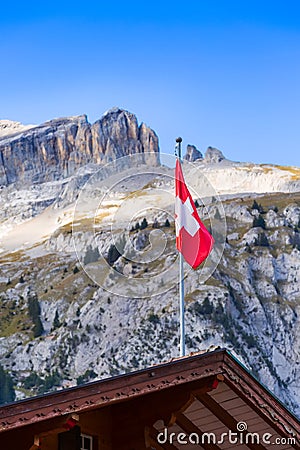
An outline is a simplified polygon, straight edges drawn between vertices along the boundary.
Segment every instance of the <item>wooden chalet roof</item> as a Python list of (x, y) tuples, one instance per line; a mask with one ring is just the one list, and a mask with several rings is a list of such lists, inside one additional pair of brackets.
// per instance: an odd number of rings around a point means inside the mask
[[(87, 418), (98, 413), (110, 418), (112, 431), (117, 425), (119, 433), (112, 433), (111, 445), (103, 448), (127, 449), (131, 448), (138, 450), (147, 449), (168, 450), (184, 448), (188, 450), (198, 448), (206, 450), (233, 449), (238, 450), (259, 450), (272, 449), (279, 450), (300, 449), (300, 422), (225, 349), (181, 358), (143, 370), (36, 397), (0, 407), (0, 444), (8, 441), (9, 436), (21, 436), (29, 432), (33, 434), (46, 435), (49, 430), (60, 430), (67, 417), (74, 413), (78, 414), (79, 422), (88, 427)], [(215, 433), (218, 437), (217, 442), (202, 442), (197, 445), (189, 442), (183, 446), (176, 441), (159, 444), (157, 438), (167, 431), (167, 435), (183, 433), (187, 436)], [(247, 433), (269, 434), (269, 442), (245, 442)], [(226, 439), (221, 443), (220, 436), (229, 430), (237, 432), (240, 440), (238, 444), (232, 444)]]

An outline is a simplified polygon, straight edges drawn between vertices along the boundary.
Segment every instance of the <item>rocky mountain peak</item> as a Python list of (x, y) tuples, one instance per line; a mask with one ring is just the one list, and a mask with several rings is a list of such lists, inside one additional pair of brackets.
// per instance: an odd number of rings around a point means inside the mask
[(218, 163), (226, 159), (222, 152), (219, 150), (210, 146), (209, 146), (206, 151), (204, 161), (210, 163)]
[(203, 159), (203, 155), (202, 154), (196, 147), (196, 146), (188, 144), (187, 147), (185, 157), (184, 155), (184, 160), (191, 162), (193, 162), (199, 159)]
[(74, 174), (79, 167), (89, 163), (104, 164), (116, 158), (137, 153), (148, 154), (145, 162), (154, 165), (159, 164), (159, 145), (158, 138), (155, 132), (143, 123), (139, 125), (135, 115), (119, 108), (113, 108), (105, 113), (100, 119), (93, 124), (89, 123), (86, 115), (75, 116), (50, 120), (38, 126), (22, 128), (20, 123), (8, 121), (2, 121), (2, 129), (17, 130), (0, 135), (0, 185), (8, 185), (20, 181), (26, 181), (34, 183), (57, 180)]

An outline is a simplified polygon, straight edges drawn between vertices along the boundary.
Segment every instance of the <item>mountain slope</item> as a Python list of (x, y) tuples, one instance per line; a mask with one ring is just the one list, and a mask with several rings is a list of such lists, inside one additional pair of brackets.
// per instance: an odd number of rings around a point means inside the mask
[[(8, 253), (1, 261), (1, 282), (0, 286), (2, 310), (1, 319), (0, 357), (4, 367), (12, 373), (19, 391), (28, 393), (28, 378), (33, 372), (39, 377), (34, 385), (30, 386), (31, 393), (43, 391), (48, 376), (55, 374), (58, 385), (68, 386), (83, 378), (107, 376), (166, 360), (178, 354), (178, 294), (176, 286), (156, 297), (147, 297), (156, 290), (153, 273), (166, 267), (175, 256), (174, 239), (174, 224), (165, 229), (163, 217), (158, 228), (165, 234), (169, 243), (164, 254), (150, 264), (133, 264), (122, 258), (114, 263), (115, 269), (133, 277), (148, 276), (147, 286), (141, 294), (141, 298), (120, 297), (104, 290), (92, 281), (81, 268), (74, 252), (70, 225), (61, 226), (50, 238), (26, 251)], [(251, 209), (252, 199), (227, 201), (225, 205), (228, 227), (228, 240), (223, 257), (213, 276), (204, 285), (199, 283), (197, 272), (189, 272), (186, 282), (187, 351), (195, 351), (217, 345), (228, 347), (274, 392), (299, 414), (299, 342), (300, 241), (299, 236), (300, 196), (280, 195), (260, 197), (264, 210), (263, 217), (266, 229), (252, 226), (254, 219), (259, 216), (258, 210)], [(89, 268), (97, 263), (97, 257), (93, 260), (92, 233), (83, 220), (75, 226), (86, 248), (85, 258), (90, 258)], [(34, 321), (28, 311), (29, 302), (36, 298), (41, 308), (40, 317), (44, 332), (34, 339)], [(99, 229), (98, 249), (107, 257), (111, 239), (110, 231), (105, 227)], [(150, 226), (144, 230), (131, 231), (130, 236), (142, 249), (147, 243), (147, 238), (152, 230)], [(237, 217), (241, 207), (247, 210), (240, 221)], [(152, 222), (155, 218), (150, 215), (147, 221)], [(106, 275), (112, 284), (111, 274)]]
[[(142, 158), (136, 166), (106, 169), (95, 185), (90, 185), (79, 209), (80, 196), (92, 179), (96, 177), (108, 154), (99, 152), (99, 165), (89, 159), (85, 144), (74, 144), (81, 156), (71, 170), (70, 157), (44, 160), (41, 172), (38, 165), (24, 168), (17, 181), (5, 185), (0, 192), (0, 364), (12, 375), (18, 398), (143, 367), (178, 356), (178, 296), (173, 205), (173, 169), (159, 165), (158, 141), (152, 148), (151, 131), (141, 131), (142, 126), (126, 127), (126, 114), (114, 109), (100, 120), (98, 148), (111, 148), (113, 156), (123, 157), (122, 147), (116, 147), (117, 136), (124, 136), (128, 152), (142, 152)], [(197, 351), (220, 345), (228, 347), (262, 382), (295, 412), (299, 415), (300, 355), (300, 204), (299, 169), (229, 162), (211, 147), (204, 158), (192, 149), (192, 154), (197, 157), (192, 164), (185, 163), (183, 167), (187, 179), (193, 188), (193, 196), (199, 200), (199, 212), (208, 227), (219, 222), (223, 227), (212, 228), (217, 244), (212, 277), (209, 265), (198, 271), (185, 270), (187, 351)], [(27, 131), (0, 143), (6, 142), (19, 154), (6, 162), (13, 167), (4, 173), (15, 173), (16, 161), (27, 148)], [(39, 138), (32, 154), (38, 154), (44, 146), (42, 136), (48, 136), (43, 124), (43, 132), (35, 130)], [(151, 151), (149, 160), (143, 153), (147, 145)], [(145, 217), (149, 223), (142, 230), (141, 221)], [(68, 137), (74, 119), (66, 127)]]

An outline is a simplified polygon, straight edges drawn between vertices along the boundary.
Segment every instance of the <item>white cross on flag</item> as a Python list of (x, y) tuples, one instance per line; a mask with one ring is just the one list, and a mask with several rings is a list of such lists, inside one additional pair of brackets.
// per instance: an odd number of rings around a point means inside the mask
[(183, 256), (186, 261), (192, 268), (196, 269), (208, 256), (214, 244), (214, 239), (201, 221), (190, 193), (185, 183), (180, 162), (177, 158), (175, 173), (175, 214), (176, 236), (176, 246), (178, 250)]

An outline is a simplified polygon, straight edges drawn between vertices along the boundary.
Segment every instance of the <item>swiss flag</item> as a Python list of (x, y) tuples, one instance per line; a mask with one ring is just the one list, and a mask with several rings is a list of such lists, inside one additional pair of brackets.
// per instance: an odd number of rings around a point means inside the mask
[(176, 246), (179, 252), (181, 252), (185, 260), (192, 268), (196, 269), (208, 256), (214, 244), (214, 239), (201, 221), (198, 214), (193, 200), (184, 180), (181, 165), (177, 158), (175, 173), (175, 214), (176, 236)]

